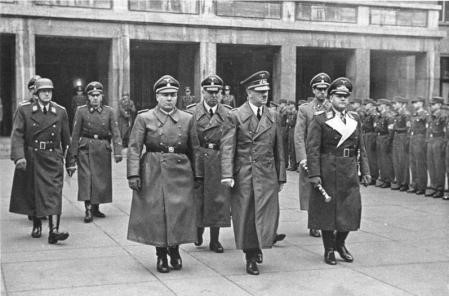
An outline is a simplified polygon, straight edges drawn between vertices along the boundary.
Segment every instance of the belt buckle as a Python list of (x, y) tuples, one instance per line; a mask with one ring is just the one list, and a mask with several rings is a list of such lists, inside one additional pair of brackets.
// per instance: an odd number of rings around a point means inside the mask
[(348, 148), (344, 148), (343, 153), (343, 157), (349, 157), (350, 155), (350, 149)]
[(96, 134), (94, 134), (93, 137), (94, 139), (98, 139), (99, 136)]
[(207, 145), (209, 149), (214, 149), (215, 145), (216, 144), (211, 143), (207, 143), (209, 144)]
[(168, 152), (173, 153), (175, 149), (173, 149), (175, 148), (171, 146), (169, 147), (168, 148)]
[(40, 142), (39, 145), (39, 149), (41, 150), (45, 150), (46, 148), (46, 142)]

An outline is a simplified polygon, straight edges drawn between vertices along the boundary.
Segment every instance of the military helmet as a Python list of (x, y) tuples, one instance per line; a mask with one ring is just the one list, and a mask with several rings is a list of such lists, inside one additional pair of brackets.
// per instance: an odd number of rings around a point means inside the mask
[(35, 83), (35, 92), (37, 93), (39, 90), (44, 89), (54, 89), (53, 83), (50, 79), (46, 78), (39, 78)]
[(34, 89), (35, 88), (35, 84), (37, 80), (41, 78), (39, 75), (34, 75), (29, 81), (27, 86), (29, 90), (30, 89)]

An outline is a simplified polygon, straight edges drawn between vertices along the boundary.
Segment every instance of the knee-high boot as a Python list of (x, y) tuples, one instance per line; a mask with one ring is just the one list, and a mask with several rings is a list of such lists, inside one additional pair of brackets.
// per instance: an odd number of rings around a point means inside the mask
[(322, 230), (321, 232), (325, 251), (324, 255), (324, 259), (325, 263), (332, 265), (336, 265), (336, 261), (334, 252), (335, 248), (335, 236), (334, 231), (330, 231)]
[(37, 238), (41, 237), (42, 229), (42, 224), (41, 219), (35, 216), (33, 218), (32, 216), (33, 222), (33, 227), (31, 235), (33, 238)]
[(69, 233), (67, 232), (59, 232), (60, 216), (61, 215), (50, 215), (49, 217), (48, 215), (49, 221), (49, 232), (48, 243), (51, 244), (55, 244), (59, 241), (61, 241), (65, 240), (69, 237)]
[(210, 227), (210, 242), (209, 246), (210, 250), (211, 250), (217, 253), (223, 253), (224, 251), (223, 247), (219, 241), (219, 232), (220, 228), (218, 227)]

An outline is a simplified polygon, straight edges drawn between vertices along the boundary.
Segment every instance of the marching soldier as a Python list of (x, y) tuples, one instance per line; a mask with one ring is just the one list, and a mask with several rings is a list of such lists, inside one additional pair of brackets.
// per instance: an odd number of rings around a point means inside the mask
[(376, 109), (377, 109), (377, 102), (371, 99), (367, 99), (365, 102), (365, 110), (364, 114), (361, 119), (362, 121), (362, 129), (369, 165), (370, 170), (370, 174), (372, 178), (370, 185), (374, 185), (379, 176), (379, 174), (376, 146), (377, 137), (377, 133), (375, 130), (374, 124), (379, 114)]
[(377, 155), (379, 171), (379, 176), (378, 181), (375, 185), (381, 188), (389, 188), (394, 177), (392, 161), (392, 127), (394, 119), (394, 113), (390, 109), (391, 105), (391, 101), (387, 99), (379, 99), (378, 102), (380, 115), (376, 119), (374, 126), (377, 133), (376, 146)]
[(333, 81), (328, 90), (332, 107), (327, 111), (320, 111), (313, 119), (310, 125), (307, 140), (307, 159), (309, 171), (309, 180), (315, 187), (321, 183), (323, 187), (332, 198), (328, 204), (318, 190), (313, 190), (310, 200), (308, 222), (309, 228), (321, 229), (325, 251), (324, 258), (326, 264), (336, 265), (334, 250), (338, 252), (343, 260), (347, 262), (353, 262), (353, 257), (345, 246), (345, 241), (350, 231), (358, 230), (360, 226), (361, 214), (361, 199), (359, 185), (357, 156), (360, 155), (360, 168), (362, 175), (362, 182), (366, 187), (370, 182), (369, 168), (364, 145), (360, 121), (356, 112), (347, 111), (348, 98), (352, 90), (352, 85), (348, 78), (342, 77)]
[(119, 103), (119, 116), (118, 118), (120, 134), (121, 135), (123, 147), (128, 147), (129, 134), (132, 127), (133, 121), (135, 115), (136, 109), (133, 101), (130, 100), (129, 93), (125, 92), (122, 94), (122, 98)]
[(393, 124), (393, 135), (392, 154), (394, 174), (396, 180), (394, 185), (391, 185), (391, 189), (394, 190), (407, 191), (409, 186), (409, 178), (410, 180), (409, 171), (409, 138), (408, 131), (410, 124), (410, 114), (407, 110), (406, 106), (408, 101), (404, 98), (397, 95), (393, 100), (393, 107), (396, 113)]
[(433, 97), (430, 102), (431, 115), (429, 117), (427, 133), (428, 134), (427, 153), (427, 162), (430, 179), (430, 187), (428, 191), (425, 195), (434, 197), (435, 198), (439, 198), (443, 197), (445, 182), (445, 162), (443, 161), (445, 154), (445, 146), (444, 129), (446, 125), (447, 116), (441, 108), (444, 102), (443, 97)]
[(247, 102), (238, 108), (231, 111), (226, 122), (221, 145), (222, 183), (232, 188), (231, 193), (231, 208), (236, 245), (237, 249), (242, 249), (246, 256), (246, 273), (253, 275), (259, 275), (257, 263), (262, 261), (261, 248), (271, 248), (276, 239), (276, 231), (278, 226), (279, 208), (278, 192), (281, 191), (286, 179), (285, 163), (279, 113), (272, 108), (267, 108), (268, 92), (270, 88), (268, 81), (270, 74), (266, 71), (258, 71), (240, 83), (246, 87), (247, 96)]
[(188, 106), (186, 111), (193, 114), (195, 125), (200, 143), (199, 158), (199, 166), (202, 170), (201, 174), (203, 178), (202, 182), (198, 182), (195, 191), (197, 206), (197, 237), (196, 246), (200, 246), (203, 241), (202, 235), (204, 231), (204, 227), (210, 227), (210, 240), (209, 249), (217, 253), (223, 253), (223, 248), (219, 240), (219, 233), (220, 227), (230, 227), (230, 201), (229, 188), (221, 184), (220, 140), (222, 136), (223, 124), (231, 107), (218, 102), (218, 97), (223, 85), (222, 79), (216, 75), (210, 75), (201, 82), (203, 101), (204, 102)]
[(188, 86), (186, 86), (185, 89), (185, 96), (181, 97), (178, 101), (177, 103), (178, 109), (182, 110), (186, 110), (187, 106), (188, 106), (194, 103), (198, 103), (200, 101), (196, 99), (195, 96), (191, 95), (191, 88)]
[(65, 108), (52, 101), (53, 82), (46, 78), (38, 78), (35, 83), (36, 99), (23, 102), (18, 108), (15, 114), (11, 140), (11, 158), (16, 165), (13, 182), (10, 205), (10, 212), (33, 216), (33, 228), (31, 236), (37, 238), (41, 237), (42, 229), (42, 223), (40, 217), (49, 216), (49, 230), (48, 243), (53, 244), (67, 239), (69, 235), (67, 232), (59, 232), (60, 218), (62, 207), (62, 196), (64, 156), (69, 144), (70, 136), (67, 114)]
[(237, 107), (236, 101), (234, 95), (230, 94), (230, 89), (231, 89), (229, 85), (225, 85), (224, 90), (224, 94), (223, 94), (221, 103), (227, 105), (231, 106), (233, 108)]
[[(331, 106), (327, 98), (327, 90), (332, 79), (325, 73), (319, 73), (312, 78), (310, 85), (315, 96), (311, 101), (302, 105), (298, 109), (298, 113), (295, 130), (295, 135), (294, 137), (295, 141), (296, 159), (302, 168), (299, 169), (299, 193), (300, 209), (308, 211), (310, 197), (312, 189), (311, 185), (308, 180), (308, 176), (305, 168), (307, 168), (306, 141), (308, 132), (308, 128), (313, 118), (314, 114), (321, 111), (325, 111)], [(311, 228), (309, 231), (309, 235), (313, 237), (320, 237), (320, 232), (316, 229)]]
[(407, 193), (415, 193), (418, 195), (424, 195), (427, 184), (427, 172), (426, 149), (426, 127), (429, 114), (423, 107), (425, 98), (419, 97), (411, 101), (414, 109), (410, 119), (410, 143), (409, 147), (410, 151), (410, 165), (412, 177), (412, 184)]
[(75, 116), (70, 151), (71, 159), (70, 166), (67, 170), (70, 177), (75, 171), (78, 166), (78, 201), (84, 201), (85, 207), (85, 213), (84, 222), (89, 223), (93, 221), (93, 217), (104, 218), (105, 214), (100, 211), (99, 204), (112, 202), (112, 196), (111, 139), (114, 147), (114, 158), (116, 163), (122, 161), (121, 148), (121, 140), (117, 122), (115, 118), (113, 109), (106, 105), (102, 104), (103, 96), (103, 85), (99, 82), (93, 81), (86, 86), (86, 92), (88, 95), (88, 104), (78, 107)]
[[(194, 171), (202, 174), (195, 162), (195, 152), (199, 147), (193, 116), (176, 108), (177, 93), (179, 88), (179, 81), (168, 75), (164, 75), (154, 85), (153, 89), (156, 94), (158, 105), (153, 109), (140, 111), (137, 116), (130, 136), (127, 161), (127, 175), (129, 186), (133, 191), (133, 195), (128, 230), (128, 239), (141, 243), (155, 246), (157, 257), (157, 272), (166, 273), (170, 271), (167, 259), (167, 253), (171, 258), (170, 263), (175, 270), (180, 270), (182, 266), (182, 260), (179, 251), (179, 244), (196, 242), (196, 207), (194, 197)], [(145, 154), (141, 154), (145, 145)]]

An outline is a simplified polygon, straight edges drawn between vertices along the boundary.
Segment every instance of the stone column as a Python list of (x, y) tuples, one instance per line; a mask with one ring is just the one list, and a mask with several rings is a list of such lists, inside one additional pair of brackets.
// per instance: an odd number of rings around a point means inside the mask
[(201, 81), (208, 75), (211, 74), (216, 73), (217, 53), (217, 44), (213, 42), (206, 41), (202, 41), (200, 44), (199, 49), (195, 55), (195, 62), (196, 68), (195, 66), (194, 81), (194, 92), (196, 96), (200, 96), (201, 93), (200, 86)]
[(21, 19), (20, 29), (16, 32), (15, 48), (16, 90), (16, 97), (12, 107), (14, 111), (19, 103), (20, 104), (24, 99), (29, 99), (29, 95), (27, 87), (28, 82), (31, 77), (36, 74), (35, 63), (35, 39), (34, 30), (32, 26), (32, 20), (26, 19)]
[(272, 77), (272, 97), (274, 102), (278, 102), (280, 99), (284, 99), (296, 102), (296, 63), (297, 57), (296, 46), (292, 44), (286, 44), (281, 46), (279, 50), (274, 57), (274, 61)]
[(129, 28), (127, 24), (123, 24), (120, 32), (120, 36), (113, 38), (112, 41), (110, 53), (109, 86), (109, 105), (117, 110), (118, 102), (120, 99), (123, 92), (130, 92), (130, 47)]
[(352, 80), (353, 86), (353, 91), (351, 97), (363, 100), (369, 98), (370, 92), (370, 50), (368, 49), (356, 48), (353, 54), (348, 60), (346, 68), (347, 77)]
[(435, 74), (434, 70), (435, 64), (435, 59), (436, 51), (428, 51), (423, 53), (416, 55), (415, 62), (415, 90), (417, 96), (421, 96), (425, 98), (428, 103), (432, 95), (435, 82)]

